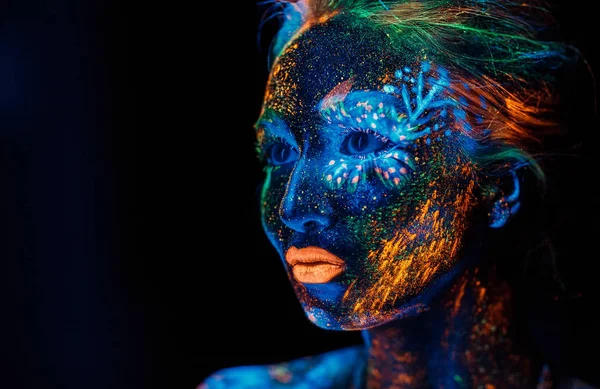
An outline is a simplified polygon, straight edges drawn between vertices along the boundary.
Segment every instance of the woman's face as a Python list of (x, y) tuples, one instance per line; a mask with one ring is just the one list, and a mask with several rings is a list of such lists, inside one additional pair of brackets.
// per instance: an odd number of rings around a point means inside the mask
[(268, 237), (280, 255), (295, 291), (309, 319), (321, 327), (331, 329), (360, 329), (383, 323), (399, 316), (413, 314), (426, 307), (431, 296), (445, 286), (459, 263), (459, 255), (476, 200), (473, 168), (467, 157), (472, 141), (465, 135), (466, 115), (457, 99), (452, 98), (452, 74), (425, 58), (414, 55), (397, 56), (387, 49), (385, 38), (366, 30), (348, 29), (333, 19), (308, 30), (288, 47), (273, 66), (264, 101), (264, 109), (256, 125), (259, 150), (267, 165), (261, 200), (262, 222)]

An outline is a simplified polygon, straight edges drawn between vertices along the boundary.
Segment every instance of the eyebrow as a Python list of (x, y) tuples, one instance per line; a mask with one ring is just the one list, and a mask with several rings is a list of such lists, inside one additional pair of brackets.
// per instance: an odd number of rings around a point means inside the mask
[(263, 130), (273, 136), (281, 138), (291, 143), (296, 143), (295, 139), (290, 128), (284, 120), (272, 110), (268, 110), (263, 113), (257, 121), (254, 126), (256, 131)]
[[(401, 101), (396, 97), (384, 92), (367, 90), (360, 91), (353, 91), (339, 98), (331, 99), (325, 104), (322, 103), (319, 107), (319, 113), (323, 119), (329, 122), (355, 121), (360, 125), (368, 122), (374, 113), (378, 115), (389, 113), (397, 114), (402, 113)], [(357, 109), (362, 113), (360, 117), (355, 116)], [(389, 121), (392, 117), (389, 116), (384, 120)], [(385, 118), (385, 115), (380, 117)]]
[(379, 104), (383, 104), (386, 108), (393, 107), (400, 107), (401, 102), (397, 97), (385, 92), (374, 90), (356, 90), (340, 95), (329, 96), (326, 101), (324, 98), (317, 107), (318, 112), (323, 113), (327, 112), (330, 108), (336, 109), (340, 104), (344, 105), (346, 110), (351, 110), (355, 109), (361, 105), (368, 103), (371, 107), (370, 109), (380, 110)]

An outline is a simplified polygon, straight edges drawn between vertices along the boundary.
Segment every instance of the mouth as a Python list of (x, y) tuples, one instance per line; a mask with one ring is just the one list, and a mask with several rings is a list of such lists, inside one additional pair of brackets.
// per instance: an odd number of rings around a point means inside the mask
[(295, 279), (302, 283), (313, 284), (325, 283), (342, 273), (345, 269), (345, 262), (341, 259), (328, 251), (319, 247), (311, 246), (299, 249), (293, 246), (286, 252), (285, 258), (286, 262), (291, 266), (293, 275)]

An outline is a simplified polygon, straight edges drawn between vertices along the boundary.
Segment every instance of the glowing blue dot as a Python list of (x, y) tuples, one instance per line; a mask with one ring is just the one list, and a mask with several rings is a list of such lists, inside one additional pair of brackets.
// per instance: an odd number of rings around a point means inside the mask
[(401, 79), (403, 75), (401, 70), (396, 70), (395, 73), (395, 77), (399, 79)]
[(422, 71), (424, 72), (428, 72), (430, 69), (430, 62), (428, 61), (424, 61), (422, 64)]
[(451, 135), (451, 131), (450, 130), (446, 130), (445, 133), (446, 136), (450, 136)]
[(409, 73), (411, 72), (411, 69), (407, 66), (406, 66), (403, 68), (404, 72)]
[(432, 130), (437, 131), (439, 130), (439, 124), (436, 123), (434, 126), (434, 129)]
[(408, 76), (404, 76), (403, 79), (405, 81), (409, 81), (409, 77)]
[(476, 118), (476, 122), (479, 124), (483, 123), (484, 120), (482, 116), (481, 115), (477, 115)]
[(429, 145), (430, 145), (431, 141), (431, 139), (429, 138), (426, 139), (426, 144)]
[(465, 90), (469, 90), (470, 89), (469, 85), (465, 82), (464, 84), (463, 82), (463, 88), (464, 86)]
[(430, 133), (431, 132), (431, 128), (430, 127), (426, 127), (424, 130), (425, 133)]
[(411, 90), (413, 93), (417, 93), (417, 88), (416, 87), (412, 87)]
[(387, 93), (394, 93), (398, 92), (398, 89), (395, 87), (391, 85), (384, 85), (383, 90)]
[(447, 113), (448, 114), (446, 109), (444, 109), (440, 112), (440, 116), (444, 118), (447, 117)]

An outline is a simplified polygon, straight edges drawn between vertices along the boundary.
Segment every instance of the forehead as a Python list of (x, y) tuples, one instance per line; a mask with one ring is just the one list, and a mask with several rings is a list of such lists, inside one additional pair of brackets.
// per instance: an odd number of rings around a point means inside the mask
[(346, 15), (339, 15), (322, 24), (316, 25), (306, 30), (284, 50), (273, 66), (266, 91), (264, 108), (275, 112), (292, 126), (301, 125), (309, 121), (320, 101), (339, 85), (345, 83), (353, 90), (377, 90), (381, 88), (387, 75), (393, 72), (397, 64), (404, 62), (402, 57), (391, 49), (389, 39), (383, 32), (373, 30), (363, 23)]

